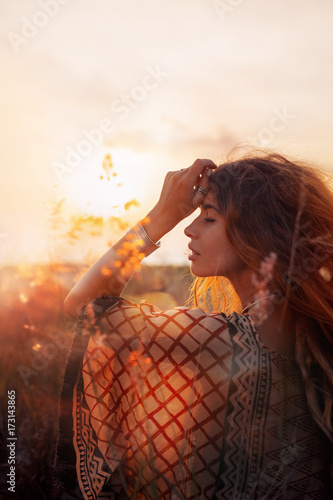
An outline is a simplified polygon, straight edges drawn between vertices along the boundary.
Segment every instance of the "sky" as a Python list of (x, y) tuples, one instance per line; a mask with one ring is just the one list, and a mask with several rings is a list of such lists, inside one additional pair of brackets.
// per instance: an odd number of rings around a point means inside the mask
[[(117, 233), (90, 240), (82, 235), (74, 246), (66, 245), (59, 229), (56, 233), (49, 228), (52, 208), (62, 200), (62, 219), (69, 222), (73, 216), (123, 217), (132, 223), (145, 216), (157, 201), (166, 171), (188, 167), (197, 158), (210, 158), (218, 164), (235, 145), (246, 144), (267, 147), (297, 158), (309, 160), (330, 171), (333, 167), (333, 146), (331, 138), (333, 119), (333, 32), (332, 28), (333, 6), (332, 0), (190, 0), (96, 0), (17, 0), (13, 2), (0, 2), (0, 50), (2, 73), (0, 84), (0, 99), (2, 114), (0, 139), (2, 159), (0, 193), (0, 266), (21, 262), (47, 262), (56, 244), (58, 260), (83, 262), (89, 252), (98, 255), (107, 250), (107, 240), (116, 241)], [(150, 263), (186, 263), (187, 238), (182, 233), (189, 220), (182, 223), (163, 239), (161, 249), (148, 258)], [(108, 181), (102, 167), (105, 154), (111, 155), (116, 175)], [(121, 207), (134, 197), (140, 204), (126, 212)]]

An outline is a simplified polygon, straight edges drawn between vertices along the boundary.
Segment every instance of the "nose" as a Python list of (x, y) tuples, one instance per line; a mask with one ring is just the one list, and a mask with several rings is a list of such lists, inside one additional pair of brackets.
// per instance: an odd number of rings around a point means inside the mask
[(195, 222), (194, 220), (191, 224), (184, 229), (184, 234), (191, 239), (197, 237), (197, 234), (194, 227), (194, 222)]

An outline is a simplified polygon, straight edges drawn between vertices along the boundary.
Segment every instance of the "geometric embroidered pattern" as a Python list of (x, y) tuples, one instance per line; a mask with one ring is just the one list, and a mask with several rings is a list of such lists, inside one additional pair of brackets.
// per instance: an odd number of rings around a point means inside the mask
[(122, 491), (126, 498), (167, 499), (219, 499), (232, 500), (291, 499), (324, 500), (328, 498), (325, 471), (329, 452), (328, 444), (312, 419), (307, 406), (301, 376), (293, 360), (270, 351), (263, 346), (249, 316), (234, 313), (230, 316), (182, 307), (162, 312), (146, 300), (137, 305), (125, 299), (99, 313), (98, 323), (88, 315), (94, 326), (85, 352), (73, 395), (73, 420), (77, 478), (84, 499), (116, 498)]

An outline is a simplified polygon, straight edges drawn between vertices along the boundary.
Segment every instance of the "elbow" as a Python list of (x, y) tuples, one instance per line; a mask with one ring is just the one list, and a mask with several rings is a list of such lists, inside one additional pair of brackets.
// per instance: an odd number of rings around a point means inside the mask
[(64, 301), (64, 308), (65, 312), (73, 318), (76, 319), (79, 314), (80, 310), (80, 307), (78, 302), (73, 295), (74, 294), (69, 293), (66, 297)]

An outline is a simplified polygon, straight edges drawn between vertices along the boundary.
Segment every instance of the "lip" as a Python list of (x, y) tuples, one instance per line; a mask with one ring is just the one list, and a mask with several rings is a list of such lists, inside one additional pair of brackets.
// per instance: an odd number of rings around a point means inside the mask
[(191, 245), (188, 245), (188, 247), (191, 251), (193, 253), (189, 255), (188, 258), (188, 259), (192, 261), (197, 259), (200, 255)]

